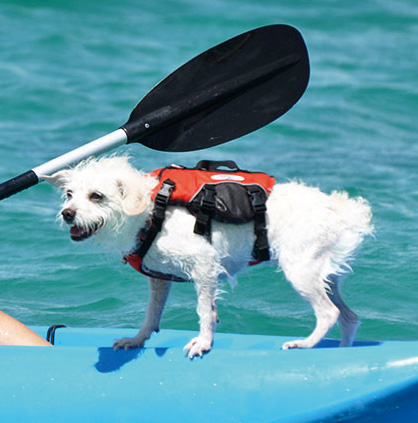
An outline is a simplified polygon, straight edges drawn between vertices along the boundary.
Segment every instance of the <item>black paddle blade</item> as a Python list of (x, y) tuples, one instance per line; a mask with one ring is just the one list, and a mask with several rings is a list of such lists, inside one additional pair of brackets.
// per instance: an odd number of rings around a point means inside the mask
[(240, 35), (210, 49), (191, 60), (164, 79), (140, 101), (132, 112), (128, 121), (122, 128), (126, 131), (129, 143), (137, 142), (156, 150), (177, 152), (197, 150), (215, 146), (244, 135), (264, 126), (287, 112), (299, 99), (306, 89), (309, 78), (309, 61), (307, 49), (301, 35), (295, 28), (285, 25), (272, 25), (259, 28)]

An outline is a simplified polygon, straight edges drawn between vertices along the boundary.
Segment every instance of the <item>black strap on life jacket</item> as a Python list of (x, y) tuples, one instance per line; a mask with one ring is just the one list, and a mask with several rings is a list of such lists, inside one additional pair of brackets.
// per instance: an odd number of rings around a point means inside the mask
[(139, 257), (143, 258), (148, 251), (156, 237), (161, 230), (165, 218), (165, 214), (168, 202), (170, 198), (171, 193), (176, 185), (171, 180), (167, 179), (164, 182), (162, 187), (157, 194), (155, 199), (155, 203), (150, 226), (147, 228), (146, 233), (142, 239), (140, 240), (139, 247), (135, 252)]
[(215, 203), (216, 199), (215, 186), (213, 185), (206, 185), (203, 189), (204, 194), (200, 204), (200, 210), (196, 216), (196, 220), (194, 228), (194, 233), (204, 236), (207, 235), (209, 240), (211, 239), (211, 223), (213, 214), (215, 210)]
[(270, 259), (269, 247), (267, 234), (266, 221), (266, 207), (265, 200), (258, 189), (252, 187), (248, 187), (248, 192), (255, 215), (254, 222), (255, 243), (254, 244), (253, 255), (256, 260), (262, 261), (266, 261)]

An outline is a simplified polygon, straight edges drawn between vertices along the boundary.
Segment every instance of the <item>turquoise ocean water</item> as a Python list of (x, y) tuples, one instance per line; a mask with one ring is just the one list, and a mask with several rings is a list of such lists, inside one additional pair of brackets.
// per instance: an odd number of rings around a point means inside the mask
[[(366, 197), (374, 208), (375, 237), (367, 240), (343, 289), (347, 302), (362, 318), (358, 339), (418, 339), (418, 116), (418, 7), (415, 0), (353, 0), (349, 2), (295, 0), (162, 0), (153, 2), (142, 0), (42, 0), (34, 1), (2, 0), (0, 6), (0, 180), (6, 180), (117, 128), (125, 122), (132, 108), (157, 82), (193, 56), (230, 37), (259, 26), (277, 23), (293, 24), (302, 32), (310, 53), (312, 71), (309, 87), (301, 101), (281, 119), (250, 135), (205, 151), (177, 154), (157, 152), (138, 145), (123, 149), (133, 154), (136, 164), (147, 171), (174, 162), (190, 166), (200, 159), (233, 159), (244, 167), (270, 172), (280, 181), (297, 178), (329, 192), (335, 189)], [(119, 262), (119, 257), (103, 254), (88, 243), (74, 245), (56, 221), (60, 195), (51, 187), (43, 184), (0, 202), (0, 308), (29, 324), (116, 327), (137, 327), (144, 317), (148, 291), (146, 279)], [(242, 277), (233, 293), (228, 287), (219, 306), (221, 322), (218, 330), (245, 333), (308, 335), (315, 323), (311, 310), (273, 268), (257, 267)], [(162, 321), (163, 328), (197, 329), (195, 293), (191, 284), (175, 284)], [(340, 336), (337, 328), (330, 336)]]

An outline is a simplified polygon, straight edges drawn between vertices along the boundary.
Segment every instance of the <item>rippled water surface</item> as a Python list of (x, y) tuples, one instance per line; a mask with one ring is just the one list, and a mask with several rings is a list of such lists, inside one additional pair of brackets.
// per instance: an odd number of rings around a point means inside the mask
[[(374, 210), (375, 237), (367, 240), (344, 287), (345, 299), (362, 318), (359, 339), (418, 339), (418, 176), (417, 119), (418, 7), (414, 0), (395, 1), (383, 0), (341, 2), (218, 0), (209, 2), (191, 1), (96, 0), (64, 2), (3, 0), (0, 9), (0, 176), (3, 181), (115, 129), (124, 123), (135, 104), (163, 77), (195, 55), (220, 42), (249, 29), (273, 23), (288, 23), (300, 29), (307, 43), (311, 61), (311, 79), (307, 92), (296, 106), (278, 121), (248, 136), (205, 151), (177, 154), (157, 152), (136, 144), (129, 149), (137, 165), (148, 171), (172, 162), (192, 165), (199, 159), (233, 159), (244, 167), (268, 171), (280, 181), (297, 178), (328, 192), (337, 189), (368, 198)], [(148, 291), (146, 279), (119, 263), (119, 257), (106, 256), (89, 245), (71, 244), (68, 234), (55, 220), (60, 196), (53, 188), (42, 184), (0, 203), (0, 308), (29, 324), (136, 327), (144, 316)], [(252, 333), (308, 335), (315, 322), (311, 311), (275, 269), (258, 267), (241, 277), (233, 293), (228, 287), (219, 305), (220, 331)], [(175, 284), (163, 320), (164, 328), (197, 329), (193, 285)], [(337, 328), (331, 335), (340, 336)]]

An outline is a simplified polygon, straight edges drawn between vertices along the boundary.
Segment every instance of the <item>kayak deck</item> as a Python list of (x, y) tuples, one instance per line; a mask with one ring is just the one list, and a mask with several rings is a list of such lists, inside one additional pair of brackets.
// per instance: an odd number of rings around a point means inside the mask
[[(217, 333), (213, 350), (201, 359), (189, 360), (184, 356), (183, 346), (198, 333), (187, 331), (164, 330), (152, 337), (146, 348), (113, 352), (111, 346), (115, 338), (136, 335), (135, 329), (61, 328), (55, 334), (55, 347), (28, 347), (0, 346), (0, 406), (2, 421), (50, 421), (71, 422), (79, 420), (89, 422), (193, 422), (198, 418), (200, 422), (317, 422), (322, 421), (389, 422), (403, 417), (409, 421), (418, 421), (418, 341), (357, 342), (353, 348), (335, 348), (339, 341), (325, 340), (317, 348), (309, 350), (281, 350), (282, 344), (294, 337), (254, 335), (241, 335)], [(45, 337), (47, 328), (37, 327), (32, 329)]]
[[(116, 339), (123, 337), (133, 337), (138, 333), (138, 329), (114, 328), (74, 328), (57, 325), (55, 333), (55, 346), (104, 347), (111, 347)], [(256, 349), (281, 350), (283, 343), (296, 338), (292, 336), (250, 335), (241, 334), (215, 333), (215, 349)], [(164, 330), (157, 334), (154, 334), (146, 344), (146, 348), (156, 348), (160, 347), (169, 348), (183, 348), (193, 337), (197, 336), (197, 332), (184, 330)], [(338, 348), (340, 340), (335, 339), (324, 339), (314, 348)], [(382, 344), (378, 341), (355, 341), (353, 347), (374, 346)], [(48, 331), (47, 327), (30, 327), (41, 336), (45, 338)]]

